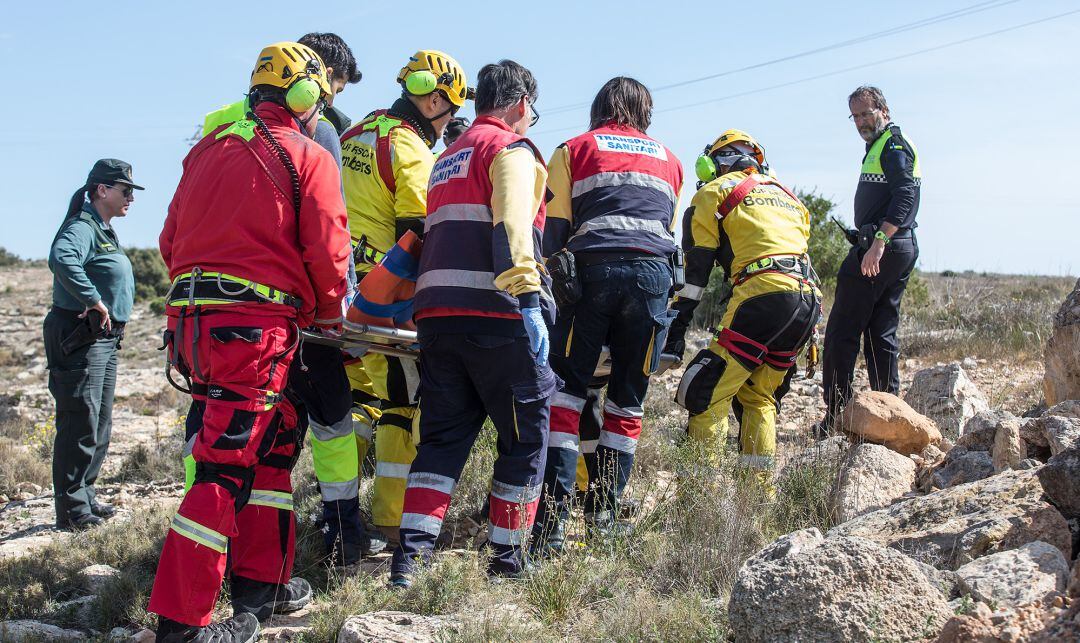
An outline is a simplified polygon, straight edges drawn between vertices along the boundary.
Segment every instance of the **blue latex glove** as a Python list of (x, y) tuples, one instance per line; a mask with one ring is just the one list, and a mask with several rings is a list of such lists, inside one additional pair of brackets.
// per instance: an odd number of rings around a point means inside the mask
[(548, 362), (549, 344), (549, 336), (547, 326), (539, 307), (525, 308), (521, 310), (523, 321), (529, 338), (531, 351), (536, 354), (537, 362), (540, 366), (546, 366)]

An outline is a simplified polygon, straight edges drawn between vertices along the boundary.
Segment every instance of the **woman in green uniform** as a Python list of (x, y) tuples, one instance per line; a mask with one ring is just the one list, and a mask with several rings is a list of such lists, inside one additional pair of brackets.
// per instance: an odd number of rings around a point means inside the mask
[(112, 506), (97, 500), (94, 485), (109, 445), (119, 343), (133, 304), (134, 283), (131, 265), (121, 247), (111, 224), (115, 218), (126, 216), (135, 189), (144, 189), (132, 182), (131, 165), (115, 159), (103, 159), (96, 162), (84, 185), (73, 194), (65, 217), (53, 241), (48, 262), (54, 276), (52, 306), (43, 323), (50, 391), (56, 402), (56, 434), (53, 459), (53, 478), (57, 528), (78, 530), (96, 526), (116, 511)]

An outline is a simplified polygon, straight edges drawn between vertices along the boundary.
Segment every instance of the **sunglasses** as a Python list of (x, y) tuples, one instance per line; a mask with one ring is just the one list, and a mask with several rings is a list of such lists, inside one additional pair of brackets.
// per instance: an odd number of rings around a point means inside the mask
[(124, 197), (129, 199), (133, 197), (134, 191), (133, 187), (127, 186), (122, 188), (115, 185), (108, 185), (107, 188), (112, 189), (120, 190)]
[(540, 117), (538, 110), (536, 109), (534, 101), (529, 100), (528, 103), (530, 109), (532, 113), (532, 116), (530, 122), (530, 127), (535, 126), (538, 121)]

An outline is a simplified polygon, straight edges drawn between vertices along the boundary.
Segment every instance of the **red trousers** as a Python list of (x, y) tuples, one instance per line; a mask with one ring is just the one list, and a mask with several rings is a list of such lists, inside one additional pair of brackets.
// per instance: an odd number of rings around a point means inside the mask
[(200, 626), (208, 624), (226, 572), (228, 551), (232, 575), (270, 583), (287, 583), (291, 576), (295, 535), (290, 474), (298, 444), (297, 416), (291, 404), (281, 396), (298, 337), (296, 326), (288, 317), (264, 314), (258, 304), (219, 310), (186, 311), (169, 319), (166, 343), (179, 371), (191, 377), (193, 403), (188, 425), (196, 434), (192, 453), (196, 463), (196, 477), (175, 515), (163, 547), (148, 610), (180, 623)]

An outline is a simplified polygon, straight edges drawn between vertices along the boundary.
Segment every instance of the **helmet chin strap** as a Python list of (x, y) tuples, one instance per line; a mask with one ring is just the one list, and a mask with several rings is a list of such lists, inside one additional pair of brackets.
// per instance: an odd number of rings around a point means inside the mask
[(317, 104), (317, 108), (313, 110), (307, 118), (301, 118), (297, 115), (294, 114), (294, 118), (301, 124), (302, 128), (305, 132), (311, 120), (319, 116), (325, 108), (325, 100), (320, 98)]

